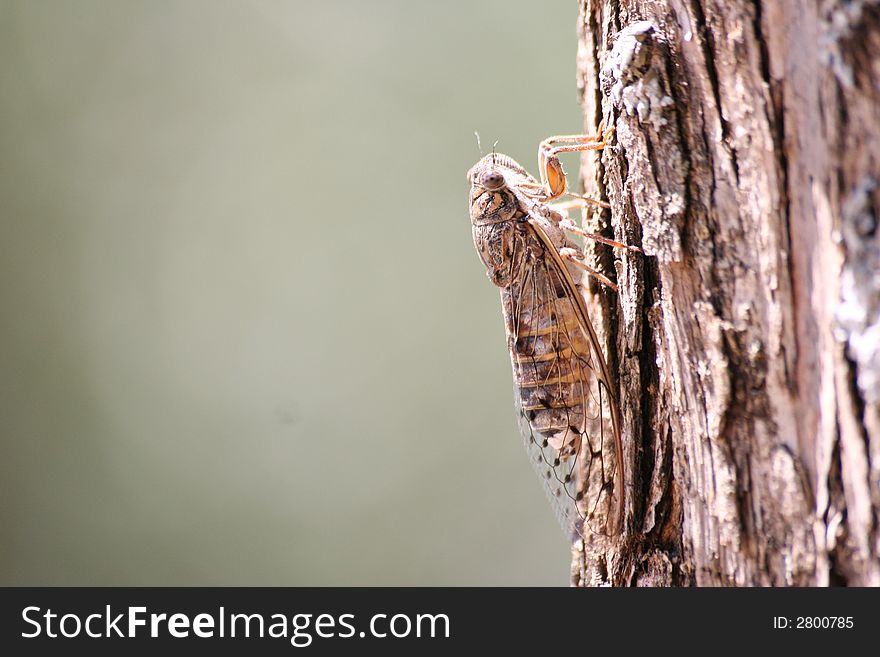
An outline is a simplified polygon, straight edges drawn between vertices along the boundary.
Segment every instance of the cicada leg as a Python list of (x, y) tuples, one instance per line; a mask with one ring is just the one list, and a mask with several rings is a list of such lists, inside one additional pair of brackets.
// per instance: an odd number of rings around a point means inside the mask
[(577, 226), (569, 220), (563, 220), (559, 225), (563, 229), (576, 234), (619, 249), (627, 250), (631, 252), (640, 253), (644, 252), (638, 247), (624, 244), (597, 234), (585, 231)]
[(597, 135), (561, 135), (549, 137), (540, 143), (539, 150), (539, 168), (543, 190), (545, 194), (545, 201), (553, 200), (565, 194), (567, 189), (567, 179), (561, 162), (558, 157), (559, 153), (599, 150), (605, 148), (614, 129), (604, 130), (601, 123)]
[(575, 208), (582, 208), (589, 204), (598, 206), (605, 209), (610, 209), (610, 204), (602, 201), (578, 194), (568, 191), (564, 195), (574, 197), (570, 200), (556, 203), (550, 205), (551, 208), (561, 212), (566, 212)]
[(618, 291), (618, 286), (605, 276), (585, 263), (582, 259), (583, 255), (576, 249), (569, 247), (564, 247), (559, 249), (560, 256), (573, 263), (578, 267), (582, 269), (602, 283), (616, 292)]
[[(578, 199), (552, 204), (549, 207), (563, 216), (563, 218), (559, 223), (560, 228), (573, 233), (616, 248), (627, 250), (632, 252), (643, 253), (639, 247), (624, 244), (610, 239), (598, 234), (586, 231), (576, 225), (570, 218), (567, 211), (579, 207), (586, 207), (584, 201), (588, 201), (594, 203), (601, 203), (585, 197), (578, 197)], [(607, 207), (606, 203), (601, 205)]]
[(538, 155), (540, 176), (540, 183), (525, 183), (520, 186), (530, 189), (529, 194), (540, 198), (544, 202), (556, 199), (564, 195), (569, 195), (608, 208), (607, 204), (567, 191), (567, 182), (566, 175), (558, 155), (567, 152), (580, 152), (603, 149), (607, 145), (614, 128), (604, 130), (601, 123), (596, 135), (559, 135), (550, 137), (540, 142)]

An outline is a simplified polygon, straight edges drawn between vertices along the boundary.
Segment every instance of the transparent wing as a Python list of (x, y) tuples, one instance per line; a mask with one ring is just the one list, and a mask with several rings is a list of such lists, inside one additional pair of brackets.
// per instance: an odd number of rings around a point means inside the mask
[(617, 407), (609, 386), (608, 371), (580, 290), (549, 238), (538, 225), (533, 235), (544, 248), (521, 261), (523, 268), (517, 284), (507, 290), (508, 327), (514, 371), (516, 407), (529, 458), (541, 481), (564, 530), (583, 536), (583, 531), (612, 535), (619, 531), (622, 513), (621, 443)]
[(514, 389), (519, 426), (529, 459), (542, 485), (559, 522), (565, 532), (577, 532), (582, 526), (581, 516), (576, 507), (578, 488), (574, 479), (574, 473), (556, 464), (558, 451), (548, 445), (544, 445), (543, 437), (533, 428), (526, 414), (523, 410), (518, 388)]

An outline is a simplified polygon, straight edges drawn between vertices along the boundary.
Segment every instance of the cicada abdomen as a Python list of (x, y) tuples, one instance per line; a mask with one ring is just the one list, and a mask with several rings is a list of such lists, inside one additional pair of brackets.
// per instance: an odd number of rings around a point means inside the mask
[(542, 186), (512, 159), (499, 154), (486, 155), (469, 173), (471, 184), (471, 213), (474, 241), (491, 281), (500, 289), (509, 350), (511, 356), (517, 407), (528, 453), (564, 528), (568, 531), (613, 534), (621, 529), (623, 498), (622, 450), (617, 407), (611, 390), (608, 369), (589, 318), (579, 282), (582, 273), (560, 255), (562, 249), (575, 247), (559, 226), (562, 217), (532, 192)]

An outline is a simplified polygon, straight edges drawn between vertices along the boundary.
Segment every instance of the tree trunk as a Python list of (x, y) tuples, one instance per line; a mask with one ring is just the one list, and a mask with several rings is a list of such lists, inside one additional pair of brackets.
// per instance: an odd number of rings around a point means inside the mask
[(592, 536), (574, 545), (572, 574), (575, 585), (880, 585), (880, 232), (877, 227), (880, 185), (880, 4), (869, 0), (582, 0), (579, 24), (578, 80), (588, 132), (602, 120), (615, 130), (611, 145), (583, 169), (586, 193), (609, 200), (612, 208), (586, 217), (591, 229), (642, 247), (645, 255), (609, 254), (607, 246), (587, 244), (588, 255), (620, 284), (619, 296), (593, 286), (592, 312), (618, 380), (625, 446), (625, 530), (617, 537)]

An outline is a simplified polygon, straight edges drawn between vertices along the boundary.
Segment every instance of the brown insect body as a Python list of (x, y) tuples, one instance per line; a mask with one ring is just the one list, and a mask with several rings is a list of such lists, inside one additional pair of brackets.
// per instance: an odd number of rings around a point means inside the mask
[(488, 278), (500, 289), (509, 351), (511, 356), (517, 406), (528, 452), (564, 527), (582, 535), (582, 525), (593, 532), (612, 534), (619, 532), (622, 516), (622, 451), (617, 407), (613, 396), (608, 370), (589, 317), (579, 281), (584, 272), (560, 256), (560, 248), (577, 248), (559, 225), (563, 218), (535, 190), (541, 185), (510, 157), (493, 153), (481, 159), (467, 175), (471, 182), (470, 209), (475, 247), (487, 269)]

